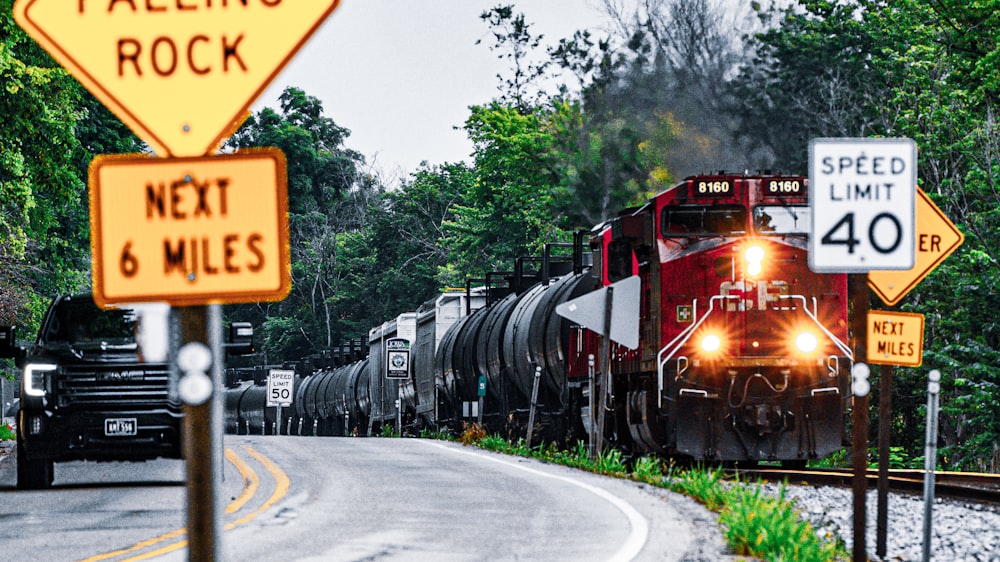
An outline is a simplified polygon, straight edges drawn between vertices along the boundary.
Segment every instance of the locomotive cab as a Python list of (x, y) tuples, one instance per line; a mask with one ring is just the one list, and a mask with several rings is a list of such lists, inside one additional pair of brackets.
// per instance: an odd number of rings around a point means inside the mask
[[(810, 223), (806, 184), (803, 177), (726, 175), (691, 177), (620, 220), (636, 225), (633, 236), (621, 235), (629, 228), (603, 231), (602, 282), (615, 282), (615, 274), (638, 274), (643, 282), (641, 321), (643, 346), (637, 354), (616, 353), (616, 393), (623, 396), (620, 417), (639, 450), (685, 454), (695, 459), (733, 461), (783, 460), (798, 461), (825, 456), (843, 447), (843, 416), (851, 354), (847, 345), (847, 276), (815, 273), (808, 268), (807, 239)], [(633, 268), (624, 267), (619, 241), (627, 241)]]

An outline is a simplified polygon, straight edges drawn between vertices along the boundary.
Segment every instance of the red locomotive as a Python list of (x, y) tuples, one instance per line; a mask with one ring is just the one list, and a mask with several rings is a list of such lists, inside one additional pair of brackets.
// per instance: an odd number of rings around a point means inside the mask
[[(611, 362), (613, 401), (619, 441), (625, 432), (639, 451), (686, 454), (696, 459), (746, 461), (769, 460), (799, 461), (826, 456), (842, 447), (851, 355), (847, 345), (848, 307), (846, 275), (816, 274), (808, 268), (807, 238), (811, 222), (806, 179), (796, 176), (721, 174), (691, 177), (654, 197), (647, 205), (626, 212), (602, 226), (591, 240), (597, 277), (604, 286), (636, 274), (641, 279), (640, 346), (636, 351), (616, 347)], [(571, 348), (570, 377), (585, 376), (583, 354), (597, 348), (596, 335), (586, 331), (579, 350)]]

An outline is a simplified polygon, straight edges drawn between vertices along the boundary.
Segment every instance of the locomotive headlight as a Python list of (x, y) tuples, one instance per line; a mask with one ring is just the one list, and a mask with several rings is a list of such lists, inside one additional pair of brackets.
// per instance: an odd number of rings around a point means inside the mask
[(57, 366), (53, 364), (31, 363), (25, 366), (23, 375), (24, 379), (24, 390), (26, 394), (33, 396), (45, 396), (45, 373), (56, 370)]
[(749, 247), (745, 250), (744, 257), (746, 264), (746, 271), (749, 276), (757, 276), (762, 272), (763, 266), (763, 261), (765, 257), (765, 253), (762, 247), (757, 245), (754, 245)]
[(721, 348), (721, 338), (715, 334), (708, 334), (702, 338), (700, 343), (702, 350), (709, 353), (713, 353), (717, 351)]
[(807, 332), (802, 332), (797, 335), (794, 340), (796, 349), (803, 353), (813, 353), (818, 347), (818, 338), (811, 332), (805, 331)]

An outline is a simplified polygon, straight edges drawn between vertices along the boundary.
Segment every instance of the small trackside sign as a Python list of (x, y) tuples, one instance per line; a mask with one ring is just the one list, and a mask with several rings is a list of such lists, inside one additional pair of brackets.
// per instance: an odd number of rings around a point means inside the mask
[(883, 311), (870, 311), (867, 316), (867, 357), (869, 363), (916, 367), (922, 365), (922, 353), (924, 326), (924, 318), (921, 314)]
[(403, 338), (391, 338), (386, 341), (386, 378), (391, 379), (406, 379), (410, 378), (410, 340)]
[(271, 369), (267, 380), (266, 389), (266, 406), (270, 407), (277, 406), (290, 406), (293, 401), (293, 394), (294, 370)]
[(813, 271), (821, 273), (863, 273), (873, 270), (905, 270), (913, 267), (915, 258), (915, 204), (917, 176), (916, 144), (910, 139), (839, 138), (835, 139), (813, 139), (809, 146), (809, 193), (812, 227), (809, 242), (809, 266)]

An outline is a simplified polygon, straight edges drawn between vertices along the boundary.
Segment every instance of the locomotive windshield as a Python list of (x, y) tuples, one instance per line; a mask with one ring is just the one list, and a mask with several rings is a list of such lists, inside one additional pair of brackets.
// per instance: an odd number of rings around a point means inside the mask
[(709, 207), (697, 206), (686, 206), (668, 207), (663, 210), (661, 229), (665, 236), (720, 235), (743, 234), (746, 230), (746, 208), (739, 206), (726, 205)]
[(811, 221), (810, 208), (806, 206), (794, 206), (768, 205), (755, 207), (753, 211), (755, 232), (762, 234), (776, 234), (780, 235), (791, 234), (808, 234), (811, 229)]

